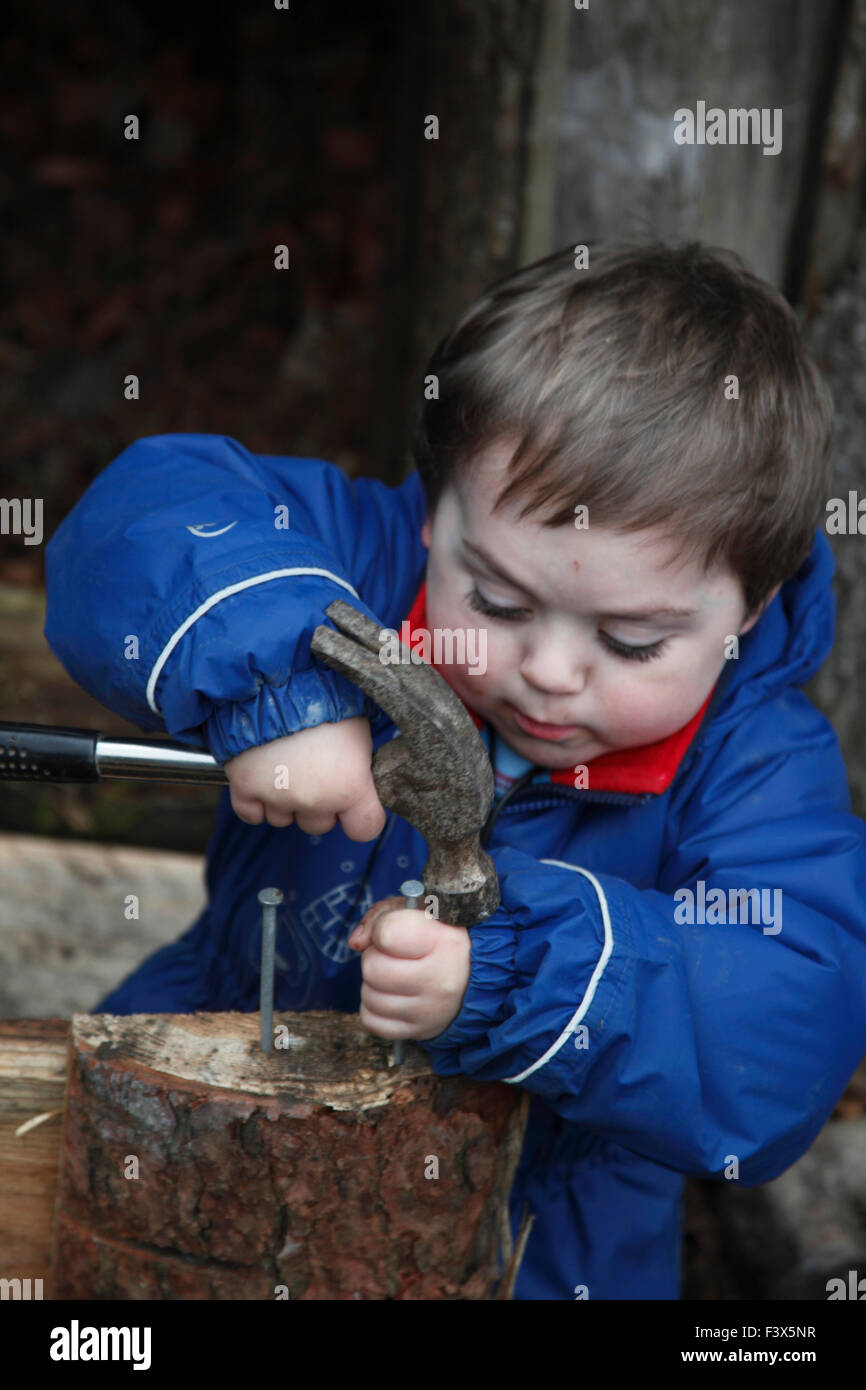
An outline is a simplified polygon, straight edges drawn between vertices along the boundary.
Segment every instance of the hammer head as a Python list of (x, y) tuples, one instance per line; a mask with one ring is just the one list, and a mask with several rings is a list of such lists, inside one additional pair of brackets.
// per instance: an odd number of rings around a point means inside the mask
[(346, 602), (336, 599), (325, 611), (338, 631), (323, 624), (315, 628), (311, 641), (312, 653), (357, 685), (383, 709), (400, 729), (400, 735), (381, 746), (373, 756), (372, 773), (381, 802), (415, 826), (426, 839), (430, 857), (422, 875), (425, 891), (438, 897), (438, 917), (455, 925), (470, 926), (488, 916), (500, 903), (499, 887), (495, 867), (478, 839), (493, 800), (493, 774), (487, 751), (464, 705), (438, 672), (407, 649), (408, 665), (380, 661), (383, 644), (379, 634), (386, 631)]

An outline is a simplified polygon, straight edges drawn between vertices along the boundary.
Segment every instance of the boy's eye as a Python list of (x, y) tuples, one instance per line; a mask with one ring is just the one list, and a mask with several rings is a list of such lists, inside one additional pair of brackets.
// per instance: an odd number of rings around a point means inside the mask
[(645, 661), (660, 655), (666, 646), (666, 639), (660, 639), (653, 643), (642, 646), (635, 646), (619, 642), (608, 634), (600, 632), (599, 635), (603, 642), (611, 651), (627, 660), (634, 660)]
[[(666, 645), (666, 639), (662, 639), (650, 644), (638, 646), (623, 643), (603, 632), (599, 632), (599, 637), (609, 650), (626, 660), (645, 661), (661, 655)], [(464, 598), (470, 607), (488, 616), (508, 621), (519, 620), (529, 613), (528, 609), (495, 605), (485, 598), (475, 586)]]
[(473, 587), (469, 594), (465, 596), (469, 606), (485, 615), (506, 620), (512, 620), (519, 619), (529, 613), (528, 609), (498, 606), (485, 599), (483, 595), (478, 591), (477, 587)]

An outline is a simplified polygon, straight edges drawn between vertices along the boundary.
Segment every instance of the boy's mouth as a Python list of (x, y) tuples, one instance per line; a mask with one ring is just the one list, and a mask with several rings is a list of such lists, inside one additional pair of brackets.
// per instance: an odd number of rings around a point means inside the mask
[(574, 725), (551, 724), (541, 723), (530, 718), (517, 709), (511, 702), (505, 701), (506, 705), (519, 727), (525, 732), (536, 738), (551, 741), (561, 741), (573, 736), (580, 730), (580, 726)]

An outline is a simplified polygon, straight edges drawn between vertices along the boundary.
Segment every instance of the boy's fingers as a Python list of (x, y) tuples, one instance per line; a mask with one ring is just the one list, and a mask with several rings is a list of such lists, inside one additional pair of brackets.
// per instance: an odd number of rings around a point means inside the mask
[(380, 802), (371, 778), (370, 789), (350, 806), (340, 813), (339, 818), (343, 830), (347, 837), (356, 841), (367, 841), (377, 838), (384, 828), (386, 821), (386, 813)]
[(298, 827), (307, 834), (314, 835), (322, 835), (328, 833), (336, 823), (336, 815), (332, 813), (300, 812), (295, 811), (295, 815)]
[(403, 1018), (384, 1018), (377, 1013), (369, 1010), (362, 1001), (359, 1012), (359, 1019), (363, 1027), (373, 1034), (386, 1040), (404, 1039), (410, 1029), (414, 1028), (415, 1024)]
[[(393, 999), (399, 997), (404, 999), (415, 998), (424, 990), (424, 963), (387, 956), (380, 952), (375, 948), (365, 953), (363, 960), (363, 983), (377, 994)], [(370, 1008), (375, 1010), (377, 1006), (374, 1002), (368, 1001)]]
[(405, 960), (419, 959), (429, 954), (435, 945), (437, 934), (441, 932), (441, 923), (427, 919), (418, 909), (406, 909), (401, 898), (396, 909), (392, 909), (377, 916), (372, 925), (371, 941), (382, 953)]
[(369, 925), (365, 925), (359, 924), (349, 936), (348, 941), (350, 948), (358, 952), (364, 951), (370, 943), (370, 936), (371, 930)]
[(365, 950), (372, 942), (374, 925), (382, 915), (397, 908), (402, 907), (403, 897), (397, 896), (381, 900), (369, 908), (349, 937), (349, 943), (352, 948), (359, 951)]
[(230, 795), (233, 809), (238, 818), (248, 824), (257, 825), (263, 823), (265, 816), (265, 809), (261, 800), (243, 796), (234, 792)]
[(409, 1026), (413, 1009), (417, 1007), (417, 1001), (415, 997), (402, 994), (380, 991), (365, 981), (361, 993), (361, 1003), (368, 1012), (380, 1018), (399, 1021)]

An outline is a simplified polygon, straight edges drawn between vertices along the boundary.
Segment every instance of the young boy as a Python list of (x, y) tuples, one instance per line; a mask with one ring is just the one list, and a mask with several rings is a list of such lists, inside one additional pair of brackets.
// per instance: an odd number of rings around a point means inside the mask
[[(47, 640), (79, 684), (127, 719), (212, 752), (230, 776), (207, 857), (208, 906), (181, 939), (157, 952), (97, 1007), (111, 1013), (258, 1008), (259, 888), (282, 887), (276, 1008), (354, 1010), (375, 1034), (421, 1041), (437, 1072), (510, 1082), (533, 1092), (528, 1130), (510, 1204), (515, 1228), (525, 1201), (536, 1215), (514, 1294), (518, 1299), (677, 1299), (683, 1173), (754, 1185), (777, 1177), (810, 1147), (866, 1049), (866, 849), (833, 730), (798, 688), (817, 672), (833, 644), (832, 552), (818, 525), (825, 505), (832, 410), (784, 300), (730, 257), (698, 245), (591, 248), (589, 267), (564, 250), (502, 280), (474, 303), (434, 354), (413, 442), (418, 471), (395, 489), (317, 459), (254, 456), (228, 437), (171, 434), (137, 441), (95, 480), (49, 544)], [(353, 684), (310, 655), (310, 635), (338, 596), (392, 630), (484, 629), (487, 666), (442, 665), (441, 672), (467, 706), (496, 765), (497, 799), (483, 838), (500, 877), (501, 907), (471, 930), (380, 905), (426, 863), (423, 837), (377, 801), (370, 754), (395, 727)], [(279, 765), (288, 767), (288, 790), (274, 788)]]

